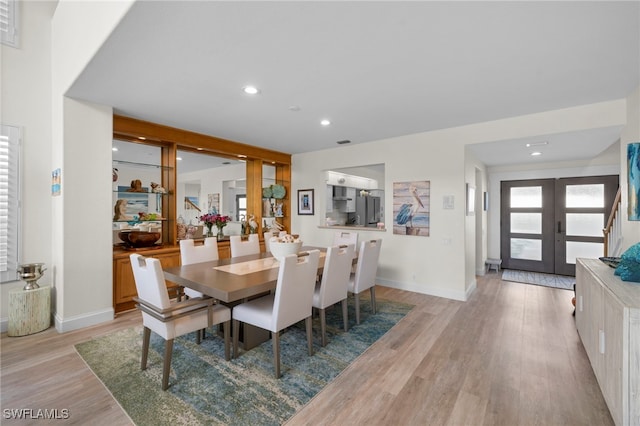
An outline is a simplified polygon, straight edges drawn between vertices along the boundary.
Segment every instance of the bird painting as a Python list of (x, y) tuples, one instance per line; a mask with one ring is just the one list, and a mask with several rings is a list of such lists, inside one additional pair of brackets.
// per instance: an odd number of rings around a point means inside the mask
[(402, 204), (396, 216), (396, 223), (400, 225), (405, 225), (409, 224), (409, 227), (413, 227), (413, 218), (421, 207), (424, 209), (424, 205), (420, 199), (417, 190), (416, 186), (412, 185), (409, 187), (409, 191), (412, 197), (412, 202)]

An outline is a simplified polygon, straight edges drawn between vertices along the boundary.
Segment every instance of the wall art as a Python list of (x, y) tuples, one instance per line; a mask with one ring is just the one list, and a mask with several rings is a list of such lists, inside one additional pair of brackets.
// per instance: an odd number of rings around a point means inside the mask
[(640, 143), (630, 143), (627, 147), (628, 171), (628, 220), (632, 221), (636, 221), (640, 220), (640, 151)]
[(430, 230), (430, 181), (413, 181), (409, 182), (397, 182), (393, 183), (393, 233), (401, 235), (429, 236)]

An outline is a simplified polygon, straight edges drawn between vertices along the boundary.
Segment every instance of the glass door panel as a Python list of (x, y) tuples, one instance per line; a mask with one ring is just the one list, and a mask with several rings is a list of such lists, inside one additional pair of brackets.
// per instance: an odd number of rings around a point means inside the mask
[(540, 261), (542, 260), (542, 242), (541, 240), (517, 238), (511, 238), (511, 257), (514, 259), (518, 259)]
[(513, 233), (526, 233), (541, 234), (542, 230), (542, 213), (511, 213), (511, 227), (510, 231)]
[(588, 236), (599, 237), (603, 235), (604, 213), (568, 213), (566, 216), (566, 236)]
[(588, 258), (596, 258), (601, 257), (604, 249), (604, 243), (577, 242), (569, 241), (566, 244), (566, 263), (575, 265), (577, 257)]

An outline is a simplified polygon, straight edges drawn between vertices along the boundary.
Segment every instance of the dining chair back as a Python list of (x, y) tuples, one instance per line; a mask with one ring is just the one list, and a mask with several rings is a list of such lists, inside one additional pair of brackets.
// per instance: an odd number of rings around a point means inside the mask
[(358, 232), (338, 231), (334, 231), (333, 246), (345, 245), (352, 244), (357, 248), (358, 238)]
[[(179, 241), (180, 250), (181, 264), (186, 265), (216, 260), (219, 258), (218, 252), (217, 237), (206, 237), (203, 245), (196, 246), (193, 239), (184, 239)], [(191, 298), (203, 297), (203, 294), (192, 289), (188, 288), (184, 288), (184, 294)]]
[[(177, 337), (192, 332), (196, 332), (196, 342), (200, 343), (200, 330), (215, 324), (225, 323), (225, 330), (229, 330), (231, 314), (229, 308), (221, 305), (213, 305), (213, 299), (207, 299), (197, 298), (173, 303), (169, 298), (159, 258), (146, 258), (138, 254), (131, 254), (130, 259), (138, 296), (133, 299), (137, 302), (136, 307), (142, 312), (143, 326), (143, 339), (141, 365), (142, 370), (146, 370), (151, 331), (162, 337), (165, 341), (162, 383), (162, 389), (166, 390), (169, 385), (169, 376), (173, 345), (173, 340)], [(230, 360), (230, 333), (225, 331), (225, 359)]]
[(351, 274), (348, 291), (354, 294), (355, 301), (356, 323), (360, 324), (359, 294), (370, 288), (372, 312), (376, 314), (375, 287), (375, 280), (377, 271), (382, 239), (366, 241), (361, 242), (355, 273)]
[(344, 331), (348, 331), (347, 300), (349, 279), (350, 279), (351, 267), (355, 252), (355, 244), (334, 246), (327, 249), (321, 281), (315, 288), (312, 306), (319, 310), (321, 328), (322, 342), (322, 346), (326, 346), (326, 324), (325, 309), (339, 302), (342, 304)]
[(238, 357), (238, 339), (240, 322), (248, 324), (270, 331), (272, 335), (275, 374), (276, 378), (280, 378), (280, 331), (300, 321), (305, 320), (309, 356), (313, 354), (311, 321), (312, 309), (312, 300), (319, 259), (319, 250), (314, 250), (304, 253), (287, 255), (280, 264), (275, 292), (271, 294), (237, 305), (233, 309), (233, 334), (234, 356)]
[(259, 238), (258, 234), (250, 234), (246, 241), (242, 241), (241, 236), (235, 235), (230, 237), (231, 257), (235, 257), (244, 256), (252, 254), (256, 254), (260, 253), (260, 249)]

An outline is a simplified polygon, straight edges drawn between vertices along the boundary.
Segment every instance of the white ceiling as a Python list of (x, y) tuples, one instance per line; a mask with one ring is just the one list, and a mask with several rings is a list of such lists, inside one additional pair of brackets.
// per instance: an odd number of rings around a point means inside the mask
[[(479, 2), (299, 2), (137, 1), (70, 90), (67, 95), (114, 107), (117, 113), (289, 153), (299, 153), (337, 147), (336, 141), (347, 139), (357, 143), (627, 97), (640, 83), (640, 2)], [(540, 158), (523, 153), (521, 161), (559, 161), (594, 157), (619, 139), (619, 127), (572, 134), (542, 135), (549, 144)], [(489, 165), (513, 164), (524, 141), (498, 141), (473, 148), (475, 153)], [(241, 92), (243, 85), (255, 84), (262, 92), (252, 97)], [(328, 128), (318, 124), (325, 117), (333, 122)]]

